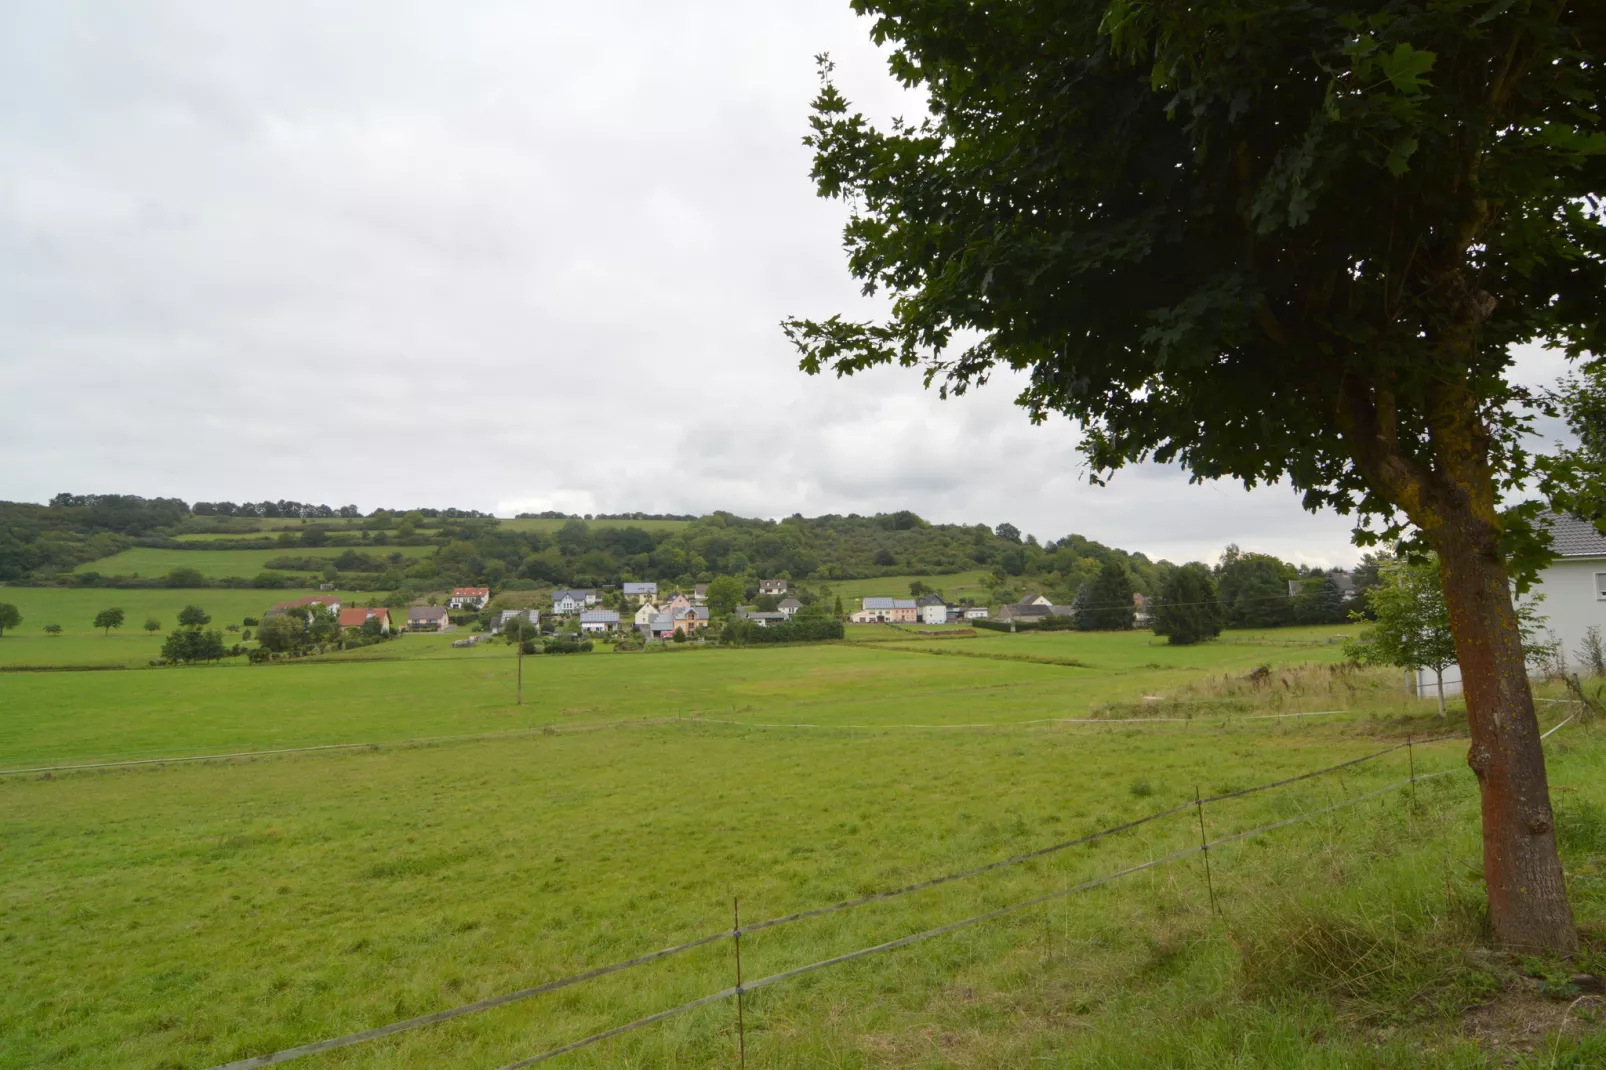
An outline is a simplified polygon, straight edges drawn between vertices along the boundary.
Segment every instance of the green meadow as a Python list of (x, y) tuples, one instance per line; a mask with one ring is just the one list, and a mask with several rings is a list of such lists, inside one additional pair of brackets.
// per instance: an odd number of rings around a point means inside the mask
[[(143, 666), (158, 656), (166, 633), (176, 627), (178, 614), (186, 605), (199, 605), (213, 617), (211, 627), (222, 629), (229, 624), (241, 624), (245, 617), (260, 618), (274, 603), (315, 594), (336, 594), (344, 601), (356, 600), (368, 605), (384, 599), (382, 595), (312, 590), (0, 587), (0, 600), (16, 605), (24, 618), (20, 627), (0, 636), (0, 668), (15, 666), (110, 665)], [(101, 609), (123, 608), (126, 620), (122, 628), (106, 634), (91, 625)], [(153, 618), (163, 627), (157, 632), (146, 632), (143, 624)], [(46, 635), (44, 625), (61, 624), (60, 636)]]
[(843, 599), (845, 609), (850, 612), (860, 608), (858, 600), (867, 597), (885, 597), (908, 598), (911, 583), (918, 580), (930, 588), (940, 591), (951, 600), (969, 598), (981, 604), (990, 603), (992, 588), (989, 570), (973, 570), (959, 573), (936, 575), (904, 575), (861, 580), (823, 581), (831, 590), (832, 594)]
[[(0, 943), (9, 982), (0, 996), (0, 1067), (206, 1067), (493, 996), (729, 928), (735, 897), (747, 924), (1031, 852), (1147, 813), (1371, 753), (1404, 740), (1456, 731), (1379, 674), (1340, 669), (1329, 629), (1229, 634), (1213, 645), (1175, 649), (1142, 634), (998, 634), (940, 640), (868, 627), (833, 645), (524, 657), (524, 705), (514, 705), (515, 657), (501, 643), (453, 650), (449, 632), (278, 665), (0, 674), (0, 769), (357, 743), (368, 746), (190, 763), (0, 776)], [(1198, 854), (944, 935), (776, 984), (744, 1000), (749, 1065), (781, 1067), (1594, 1067), (1606, 1054), (1599, 1037), (1541, 1033), (1545, 1061), (1496, 1058), (1465, 1024), (1472, 1009), (1531, 990), (1516, 964), (1465, 955), (1480, 933), (1476, 788), (1455, 740), (1415, 748), (1417, 770), (1448, 775), (1210, 852), (1215, 911)], [(732, 985), (733, 947), (726, 941), (488, 1012), (294, 1062), (307, 1068), (495, 1067)], [(742, 940), (743, 972), (751, 980), (1030, 899), (1198, 844), (1198, 816), (1190, 809), (1132, 831), (908, 895), (755, 933)], [(1585, 926), (1606, 924), (1606, 749), (1593, 728), (1567, 728), (1551, 740), (1551, 768), (1575, 904)], [(553, 1066), (723, 1067), (735, 1064), (735, 1007), (727, 1000), (568, 1055)], [(1206, 807), (1212, 839), (1309, 813), (1401, 780), (1410, 760), (1403, 750), (1336, 774)], [(1192, 719), (1021, 725), (1042, 718), (1093, 718), (1146, 706)], [(1214, 701), (1260, 712), (1339, 711), (1287, 721), (1206, 715)], [(277, 592), (50, 592), (52, 596), (236, 597)], [(1247, 671), (1271, 667), (1273, 683), (1246, 693)]]
[[(596, 519), (583, 522), (592, 529), (636, 527), (647, 531), (675, 531), (687, 526), (692, 522), (679, 520), (615, 520)], [(519, 519), (502, 519), (498, 521), (498, 526), (514, 531), (530, 531), (555, 532), (571, 521), (559, 519), (523, 518)]]
[[(283, 556), (316, 556), (334, 558), (349, 547), (305, 547), (294, 545), (268, 550), (183, 550), (140, 547), (128, 550), (79, 566), (77, 572), (93, 571), (108, 576), (133, 576), (159, 578), (178, 568), (192, 568), (208, 579), (220, 579), (228, 577), (253, 577), (267, 570), (266, 561)], [(407, 559), (426, 557), (434, 552), (434, 546), (373, 546), (365, 544), (351, 547), (381, 558), (397, 553)], [(279, 572), (283, 576), (306, 575), (302, 573)]]

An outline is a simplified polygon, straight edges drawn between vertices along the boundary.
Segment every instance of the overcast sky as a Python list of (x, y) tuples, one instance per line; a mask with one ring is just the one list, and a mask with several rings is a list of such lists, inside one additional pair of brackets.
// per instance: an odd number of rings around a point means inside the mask
[[(1353, 560), (1344, 518), (1304, 514), (1291, 490), (1189, 485), (1179, 472), (1152, 466), (1123, 471), (1107, 489), (1088, 486), (1069, 423), (1028, 424), (1007, 377), (966, 398), (941, 402), (910, 372), (889, 369), (843, 381), (803, 376), (776, 324), (786, 314), (864, 313), (840, 247), (841, 205), (815, 199), (801, 138), (817, 81), (813, 55), (830, 51), (844, 92), (873, 115), (915, 114), (844, 0), (625, 2), (145, 2), (6, 0), (0, 4), (0, 413), (5, 445), (0, 498), (41, 501), (62, 490), (241, 500), (280, 498), (363, 506), (453, 505), (492, 511), (730, 511), (765, 516), (913, 509), (932, 521), (1013, 523), (1045, 540), (1074, 532), (1157, 557), (1213, 559), (1227, 541), (1319, 565)], [(1542, 354), (1525, 363), (1526, 378), (1551, 379), (1562, 365)]]

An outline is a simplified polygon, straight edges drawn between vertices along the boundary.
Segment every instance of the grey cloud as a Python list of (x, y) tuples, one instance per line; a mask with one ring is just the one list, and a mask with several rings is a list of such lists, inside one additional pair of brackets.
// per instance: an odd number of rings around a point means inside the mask
[(935, 520), (1016, 524), (1047, 539), (1073, 531), (1162, 557), (1213, 557), (1230, 540), (1317, 562), (1353, 559), (1342, 518), (1307, 516), (1286, 488), (1192, 487), (1173, 469), (1132, 468), (1104, 489), (1088, 486), (1069, 423), (1027, 424), (1008, 376), (969, 396), (942, 403), (909, 373), (889, 369), (846, 381), (801, 376), (776, 323), (788, 313), (874, 314), (847, 276), (839, 241), (843, 207), (814, 198), (802, 136), (816, 82), (813, 54), (831, 51), (843, 90), (875, 116), (918, 113), (918, 101), (897, 89), (845, 0), (768, 5), (719, 0), (535, 5), (523, 2), (156, 2), (125, 6), (82, 0), (18, 0), (0, 12), (0, 273), (0, 415), (10, 432), (0, 497), (41, 500), (60, 490), (116, 490), (204, 499), (282, 496), (366, 505), (452, 504), (485, 509), (732, 511), (761, 515), (913, 509)]

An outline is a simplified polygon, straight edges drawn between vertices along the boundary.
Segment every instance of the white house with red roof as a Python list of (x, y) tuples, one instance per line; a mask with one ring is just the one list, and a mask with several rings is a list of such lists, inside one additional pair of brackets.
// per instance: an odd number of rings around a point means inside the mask
[(452, 609), (482, 609), (489, 600), (491, 593), (489, 587), (455, 587), (448, 601), (448, 607)]
[(388, 609), (381, 607), (354, 607), (340, 610), (338, 619), (340, 628), (362, 628), (370, 619), (377, 619), (380, 623), (381, 634), (388, 634), (390, 630), (390, 615)]

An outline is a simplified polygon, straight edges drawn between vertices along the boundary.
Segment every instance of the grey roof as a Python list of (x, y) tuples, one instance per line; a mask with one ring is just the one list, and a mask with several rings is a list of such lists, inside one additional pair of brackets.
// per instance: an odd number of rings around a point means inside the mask
[(666, 631), (672, 629), (674, 624), (673, 619), (670, 615), (661, 613), (653, 617), (649, 627), (655, 631)]
[(575, 588), (571, 589), (558, 589), (553, 592), (553, 598), (554, 602), (560, 601), (566, 596), (571, 596), (578, 601), (583, 601), (587, 597), (595, 594), (594, 589), (588, 589)]
[(1549, 530), (1554, 551), (1562, 557), (1606, 557), (1606, 537), (1589, 521), (1574, 516), (1549, 514), (1541, 518), (1541, 524)]
[(448, 611), (445, 607), (433, 606), (415, 606), (408, 609), (408, 618), (416, 620), (437, 620), (445, 618), (449, 615)]
[(620, 619), (617, 611), (605, 609), (593, 609), (582, 611), (579, 618), (581, 623), (618, 623)]
[(779, 612), (767, 611), (750, 611), (745, 614), (745, 619), (760, 621), (785, 621), (786, 615)]
[(802, 603), (794, 598), (787, 598), (778, 604), (778, 609), (802, 609)]
[(704, 607), (678, 607), (673, 612), (673, 619), (680, 620), (688, 619), (709, 620), (709, 610)]
[(922, 607), (940, 605), (945, 605), (944, 601), (940, 596), (932, 594), (928, 594), (916, 599), (916, 605)]
[(656, 582), (627, 582), (623, 584), (623, 593), (627, 595), (650, 594), (656, 594), (657, 590), (657, 586)]

